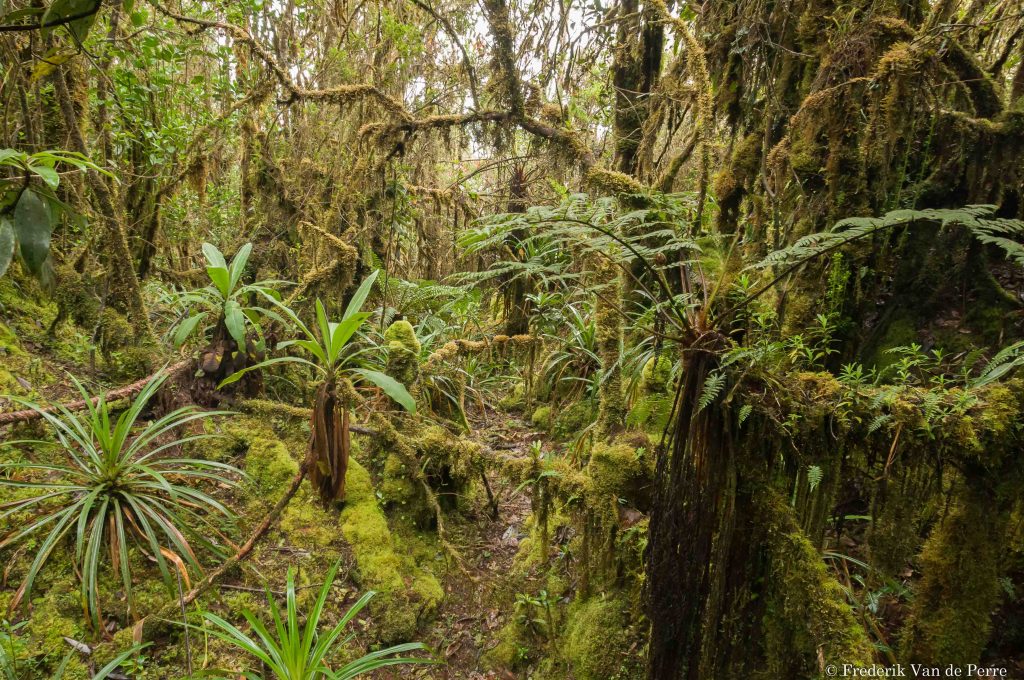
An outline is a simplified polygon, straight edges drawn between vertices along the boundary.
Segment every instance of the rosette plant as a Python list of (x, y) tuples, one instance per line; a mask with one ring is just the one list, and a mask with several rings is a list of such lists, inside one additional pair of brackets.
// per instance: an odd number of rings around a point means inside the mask
[[(428, 649), (421, 643), (406, 643), (374, 651), (345, 664), (335, 670), (328, 665), (328, 657), (351, 640), (355, 634), (341, 637), (347, 626), (377, 593), (369, 591), (353, 604), (334, 626), (325, 632), (317, 630), (338, 568), (337, 563), (329, 571), (315, 604), (304, 620), (300, 620), (293, 569), (288, 570), (285, 607), (283, 612), (272, 593), (267, 592), (267, 601), (273, 624), (271, 629), (251, 610), (241, 612), (252, 632), (248, 634), (221, 617), (204, 611), (204, 619), (210, 625), (203, 630), (259, 661), (278, 680), (350, 680), (374, 670), (395, 665), (439, 663), (432, 658), (400, 656), (410, 652)], [(238, 673), (213, 671), (214, 676), (236, 678)], [(242, 676), (251, 680), (260, 680), (261, 676), (246, 671)]]
[(353, 400), (351, 378), (363, 379), (379, 387), (391, 398), (410, 412), (415, 412), (416, 402), (403, 384), (386, 374), (355, 365), (354, 359), (362, 352), (352, 340), (372, 313), (361, 311), (380, 270), (376, 270), (364, 280), (352, 297), (340, 321), (329, 321), (323, 302), (318, 299), (315, 304), (316, 324), (312, 330), (291, 310), (283, 305), (279, 306), (302, 336), (279, 344), (277, 349), (296, 348), (303, 350), (310, 358), (294, 355), (271, 358), (237, 372), (225, 379), (220, 386), (234, 382), (250, 371), (279, 363), (295, 363), (311, 367), (320, 380), (312, 406), (310, 450), (306, 463), (311, 482), (325, 505), (343, 502), (345, 495), (345, 479), (350, 449), (350, 408)]
[[(147, 422), (143, 417), (152, 399), (168, 377), (164, 371), (154, 376), (118, 417), (103, 396), (92, 396), (76, 379), (72, 378), (86, 405), (81, 414), (59, 405), (51, 409), (12, 395), (8, 398), (38, 412), (50, 427), (56, 441), (24, 440), (5, 442), (2, 446), (31, 445), (33, 458), (0, 464), (0, 487), (19, 490), (16, 498), (0, 504), (0, 524), (14, 527), (0, 539), (0, 550), (24, 542), (35, 551), (25, 576), (12, 601), (12, 608), (30, 597), (33, 585), (55, 551), (67, 549), (80, 578), (83, 608), (95, 630), (99, 630), (102, 619), (98, 576), (105, 565), (120, 578), (131, 617), (133, 612), (130, 545), (155, 562), (169, 588), (175, 587), (178, 575), (188, 585), (190, 571), (201, 571), (196, 546), (222, 554), (209, 536), (221, 533), (212, 519), (234, 520), (228, 508), (200, 487), (202, 483), (233, 485), (240, 471), (223, 463), (179, 456), (181, 445), (215, 435), (182, 433), (183, 427), (224, 412), (206, 412), (190, 404)], [(56, 446), (56, 456), (42, 453)]]

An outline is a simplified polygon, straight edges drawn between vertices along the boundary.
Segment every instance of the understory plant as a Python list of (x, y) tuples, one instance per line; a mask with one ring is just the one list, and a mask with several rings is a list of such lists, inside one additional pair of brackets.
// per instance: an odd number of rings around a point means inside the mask
[(198, 331), (201, 338), (210, 337), (201, 357), (201, 369), (217, 381), (265, 357), (266, 344), (261, 323), (267, 319), (287, 325), (285, 319), (272, 308), (280, 304), (281, 296), (276, 288), (288, 282), (273, 280), (264, 280), (243, 285), (242, 277), (252, 250), (251, 242), (243, 245), (229, 263), (217, 246), (204, 242), (202, 249), (207, 262), (206, 271), (211, 282), (208, 286), (177, 295), (176, 305), (188, 309), (188, 314), (178, 325), (172, 338), (175, 347), (179, 347)]
[[(252, 634), (248, 634), (226, 620), (210, 612), (204, 612), (203, 617), (210, 626), (205, 631), (261, 662), (277, 680), (348, 680), (385, 667), (404, 664), (431, 664), (439, 662), (429, 657), (397, 656), (427, 649), (422, 643), (405, 643), (372, 652), (350, 662), (335, 670), (329, 667), (328, 660), (335, 652), (353, 639), (355, 633), (342, 637), (346, 627), (369, 602), (376, 593), (370, 590), (354, 603), (334, 626), (322, 634), (318, 629), (338, 568), (336, 563), (328, 572), (316, 602), (304, 621), (300, 622), (293, 569), (288, 570), (284, 612), (271, 592), (267, 589), (267, 601), (273, 624), (272, 630), (250, 610), (243, 610), (242, 615), (250, 626)], [(237, 672), (214, 671), (216, 677), (239, 677)], [(252, 672), (243, 672), (242, 677), (259, 680), (260, 676)]]
[(404, 385), (386, 374), (353, 365), (353, 360), (360, 352), (351, 340), (372, 314), (361, 311), (378, 273), (379, 269), (364, 280), (351, 299), (340, 321), (334, 322), (329, 320), (323, 303), (318, 299), (316, 303), (316, 326), (312, 330), (289, 308), (279, 305), (303, 337), (278, 343), (278, 349), (297, 347), (308, 353), (312, 359), (291, 355), (271, 358), (232, 374), (222, 382), (221, 386), (233, 383), (249, 371), (280, 363), (295, 363), (311, 367), (320, 380), (315, 394), (311, 418), (311, 436), (308, 460), (310, 480), (324, 505), (343, 502), (345, 495), (345, 479), (350, 449), (349, 412), (353, 399), (350, 377), (360, 377), (379, 387), (390, 397), (410, 412), (415, 412), (415, 401)]
[(36, 551), (24, 579), (11, 602), (12, 609), (30, 597), (34, 582), (55, 551), (69, 547), (76, 573), (80, 575), (82, 604), (95, 631), (102, 621), (98, 576), (105, 562), (121, 578), (130, 617), (133, 613), (130, 542), (157, 565), (168, 588), (174, 585), (178, 574), (187, 585), (190, 570), (201, 571), (194, 545), (221, 553), (208, 536), (220, 532), (210, 518), (234, 519), (232, 513), (222, 503), (198, 487), (199, 483), (234, 485), (233, 476), (242, 474), (235, 468), (222, 463), (178, 456), (181, 445), (212, 436), (206, 433), (183, 435), (182, 427), (224, 412), (205, 412), (190, 404), (149, 422), (143, 420), (151, 400), (167, 379), (165, 371), (156, 374), (118, 417), (103, 395), (92, 396), (78, 380), (71, 378), (86, 404), (80, 415), (59, 404), (51, 410), (33, 402), (16, 397), (10, 399), (38, 412), (50, 427), (56, 442), (27, 440), (7, 442), (2, 446), (31, 445), (38, 450), (56, 446), (57, 454), (40, 462), (30, 459), (0, 465), (0, 486), (18, 490), (19, 498), (0, 504), (0, 521), (15, 527), (0, 540), (0, 549), (22, 543)]

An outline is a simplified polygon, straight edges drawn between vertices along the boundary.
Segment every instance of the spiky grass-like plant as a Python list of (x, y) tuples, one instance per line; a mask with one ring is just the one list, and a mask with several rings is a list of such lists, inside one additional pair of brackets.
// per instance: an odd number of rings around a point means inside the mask
[(115, 418), (111, 406), (102, 396), (94, 397), (72, 377), (87, 406), (83, 413), (75, 413), (60, 405), (52, 413), (36, 403), (15, 397), (9, 398), (39, 412), (54, 432), (55, 442), (25, 440), (3, 444), (57, 445), (64, 460), (48, 464), (26, 461), (0, 464), (0, 485), (28, 490), (27, 496), (0, 505), (0, 521), (16, 520), (16, 527), (0, 540), (0, 550), (41, 534), (26, 576), (11, 603), (12, 609), (28, 596), (40, 572), (54, 552), (70, 538), (72, 559), (80, 576), (83, 607), (93, 627), (98, 631), (101, 618), (97, 577), (106, 558), (112, 571), (120, 575), (131, 616), (133, 607), (129, 543), (133, 542), (147, 557), (155, 561), (168, 587), (175, 583), (174, 569), (187, 584), (189, 569), (201, 571), (193, 543), (220, 553), (206, 535), (218, 532), (208, 516), (218, 515), (231, 519), (233, 514), (219, 501), (193, 485), (197, 482), (234, 485), (229, 475), (241, 474), (236, 468), (219, 462), (179, 457), (176, 452), (182, 444), (212, 436), (207, 434), (180, 435), (180, 427), (223, 412), (205, 412), (192, 405), (180, 408), (150, 422), (141, 422), (144, 411), (167, 377), (162, 371), (149, 381), (124, 412)]
[[(210, 624), (209, 633), (261, 662), (277, 680), (349, 680), (383, 667), (405, 664), (429, 664), (438, 662), (432, 658), (397, 656), (404, 653), (428, 649), (421, 643), (406, 643), (372, 652), (346, 664), (337, 670), (330, 669), (326, 660), (336, 648), (347, 643), (355, 634), (341, 638), (346, 627), (375, 595), (374, 591), (367, 592), (343, 615), (337, 624), (321, 635), (318, 628), (338, 567), (336, 563), (327, 573), (324, 584), (312, 609), (301, 624), (299, 616), (293, 570), (288, 570), (285, 607), (283, 612), (268, 588), (267, 594), (268, 608), (275, 628), (272, 632), (252, 611), (244, 610), (242, 614), (255, 634), (255, 638), (224, 619), (209, 612), (204, 612), (204, 619)], [(261, 676), (247, 671), (243, 676), (252, 680), (259, 680)], [(222, 677), (237, 677), (237, 673), (228, 673)]]

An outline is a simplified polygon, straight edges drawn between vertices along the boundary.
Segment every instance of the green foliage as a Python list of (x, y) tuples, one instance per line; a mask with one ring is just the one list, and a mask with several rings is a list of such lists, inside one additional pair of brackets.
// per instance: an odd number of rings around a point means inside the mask
[(48, 6), (42, 17), (41, 23), (43, 27), (42, 34), (44, 38), (53, 30), (52, 26), (63, 25), (78, 45), (83, 41), (94, 23), (102, 0), (53, 0)]
[(724, 388), (727, 378), (727, 374), (721, 371), (717, 371), (709, 374), (706, 378), (698, 402), (698, 410), (703, 410), (712, 404), (719, 396)]
[(309, 366), (326, 379), (335, 378), (343, 374), (358, 376), (381, 388), (384, 392), (410, 412), (416, 412), (415, 401), (404, 385), (384, 373), (368, 369), (351, 367), (350, 363), (357, 353), (352, 351), (353, 345), (350, 341), (372, 314), (360, 311), (380, 270), (365, 279), (353, 296), (340, 321), (336, 322), (329, 321), (323, 303), (318, 299), (316, 303), (316, 332), (312, 331), (291, 309), (273, 300), (304, 337), (278, 343), (278, 350), (294, 346), (304, 350), (313, 356), (314, 361), (291, 355), (270, 359), (236, 372), (221, 382), (221, 386), (235, 382), (247, 372), (280, 363), (294, 363)]
[(580, 395), (593, 396), (597, 387), (597, 375), (601, 367), (597, 344), (597, 325), (593, 315), (581, 305), (574, 303), (565, 305), (562, 309), (563, 316), (558, 331), (545, 336), (545, 340), (553, 345), (552, 351), (548, 354), (542, 369), (543, 393), (553, 395), (557, 398), (568, 400)]
[(938, 224), (943, 228), (954, 226), (966, 228), (979, 242), (998, 246), (1008, 257), (1024, 267), (1024, 246), (1017, 239), (1024, 237), (1024, 224), (1021, 220), (993, 217), (998, 206), (988, 205), (971, 205), (958, 209), (898, 210), (889, 212), (880, 218), (868, 217), (847, 218), (836, 223), (830, 231), (810, 234), (797, 240), (793, 245), (773, 252), (751, 267), (760, 269), (771, 267), (792, 268), (823, 254), (831, 252), (845, 245), (897, 227), (912, 226), (916, 223)]
[(285, 319), (273, 310), (246, 302), (257, 296), (275, 305), (280, 302), (281, 296), (274, 286), (287, 283), (283, 281), (268, 280), (242, 285), (241, 280), (252, 249), (251, 242), (242, 246), (229, 264), (219, 249), (209, 243), (204, 243), (202, 247), (207, 263), (206, 271), (211, 281), (210, 285), (195, 291), (179, 294), (174, 303), (188, 310), (188, 315), (178, 325), (172, 339), (175, 347), (182, 346), (197, 329), (202, 329), (202, 337), (206, 337), (210, 329), (221, 323), (242, 351), (246, 351), (246, 339), (251, 329), (259, 338), (256, 349), (261, 352), (264, 348), (261, 326), (262, 319), (270, 319), (286, 325)]
[[(491, 251), (500, 253), (496, 262), (484, 271), (460, 273), (455, 280), (476, 284), (497, 280), (503, 283), (519, 278), (528, 278), (538, 284), (540, 290), (551, 292), (570, 283), (580, 282), (585, 272), (569, 265), (588, 255), (614, 259), (620, 264), (631, 265), (639, 259), (649, 264), (658, 261), (677, 263), (702, 250), (697, 243), (679, 231), (679, 225), (685, 223), (690, 206), (684, 194), (651, 195), (648, 199), (649, 207), (637, 210), (624, 210), (616, 198), (590, 198), (585, 193), (566, 196), (558, 206), (530, 206), (523, 212), (503, 213), (482, 218), (478, 225), (459, 234), (457, 243), (468, 255)], [(662, 270), (669, 265), (665, 264), (653, 267)]]
[[(166, 455), (182, 444), (210, 437), (205, 434), (182, 436), (176, 433), (184, 426), (222, 412), (204, 412), (192, 405), (180, 408), (152, 421), (140, 423), (141, 417), (168, 376), (162, 373), (154, 376), (120, 416), (114, 419), (111, 405), (101, 396), (91, 396), (77, 380), (72, 379), (87, 405), (84, 417), (59, 405), (53, 414), (37, 404), (14, 396), (10, 399), (39, 412), (51, 428), (65, 462), (13, 462), (0, 465), (8, 474), (0, 485), (30, 492), (6, 505), (0, 518), (20, 521), (18, 527), (0, 542), (0, 548), (27, 542), (36, 552), (15, 601), (29, 597), (40, 571), (68, 537), (73, 537), (71, 556), (81, 576), (82, 603), (96, 631), (102, 622), (98, 578), (106, 545), (111, 570), (120, 577), (129, 608), (133, 608), (130, 540), (155, 561), (169, 588), (175, 581), (171, 570), (175, 570), (188, 582), (188, 569), (201, 570), (192, 542), (219, 553), (206, 534), (218, 532), (206, 515), (218, 515), (230, 519), (233, 515), (222, 503), (197, 487), (198, 482), (235, 485), (230, 475), (241, 474), (228, 464)], [(50, 445), (40, 440), (7, 441), (7, 448), (17, 444)], [(37, 543), (32, 537), (41, 531), (44, 537)]]
[[(31, 274), (42, 279), (50, 279), (52, 268), (50, 261), (50, 239), (57, 215), (68, 210), (54, 192), (60, 184), (60, 176), (56, 169), (58, 165), (68, 165), (80, 170), (94, 170), (112, 176), (80, 153), (52, 150), (30, 154), (9, 149), (0, 149), (0, 169), (9, 168), (20, 176), (14, 179), (0, 179), (0, 276), (4, 275), (16, 252)], [(33, 179), (42, 181), (42, 185), (34, 184)]]
[(817, 465), (809, 465), (807, 468), (807, 479), (808, 487), (812, 492), (816, 490), (820, 484), (824, 476), (822, 468)]
[[(241, 612), (254, 634), (255, 638), (210, 611), (202, 615), (211, 628), (196, 628), (214, 636), (261, 663), (279, 680), (348, 680), (388, 666), (439, 663), (431, 658), (396, 656), (409, 652), (427, 649), (422, 643), (406, 643), (371, 652), (334, 670), (328, 665), (329, 657), (353, 638), (354, 634), (341, 638), (346, 628), (377, 593), (369, 591), (353, 604), (334, 626), (325, 632), (318, 630), (339, 565), (335, 564), (328, 572), (315, 604), (302, 622), (299, 615), (293, 569), (288, 569), (285, 607), (283, 611), (268, 588), (267, 603), (273, 623), (272, 630), (249, 609)], [(212, 672), (215, 677), (238, 677), (236, 672)], [(261, 677), (253, 672), (244, 672), (243, 677), (257, 680)]]

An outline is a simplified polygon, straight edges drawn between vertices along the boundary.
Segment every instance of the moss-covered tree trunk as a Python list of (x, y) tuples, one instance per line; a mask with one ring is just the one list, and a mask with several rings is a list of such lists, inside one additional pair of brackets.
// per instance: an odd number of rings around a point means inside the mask
[[(114, 198), (100, 173), (90, 172), (86, 176), (105, 227), (101, 257), (108, 265), (108, 275), (111, 279), (110, 291), (114, 307), (128, 316), (137, 342), (155, 344), (155, 339), (136, 273), (123, 222), (115, 204)], [(80, 119), (76, 112), (65, 79), (63, 68), (57, 68), (53, 78), (59, 107), (74, 150), (85, 155), (90, 154), (81, 128)]]

